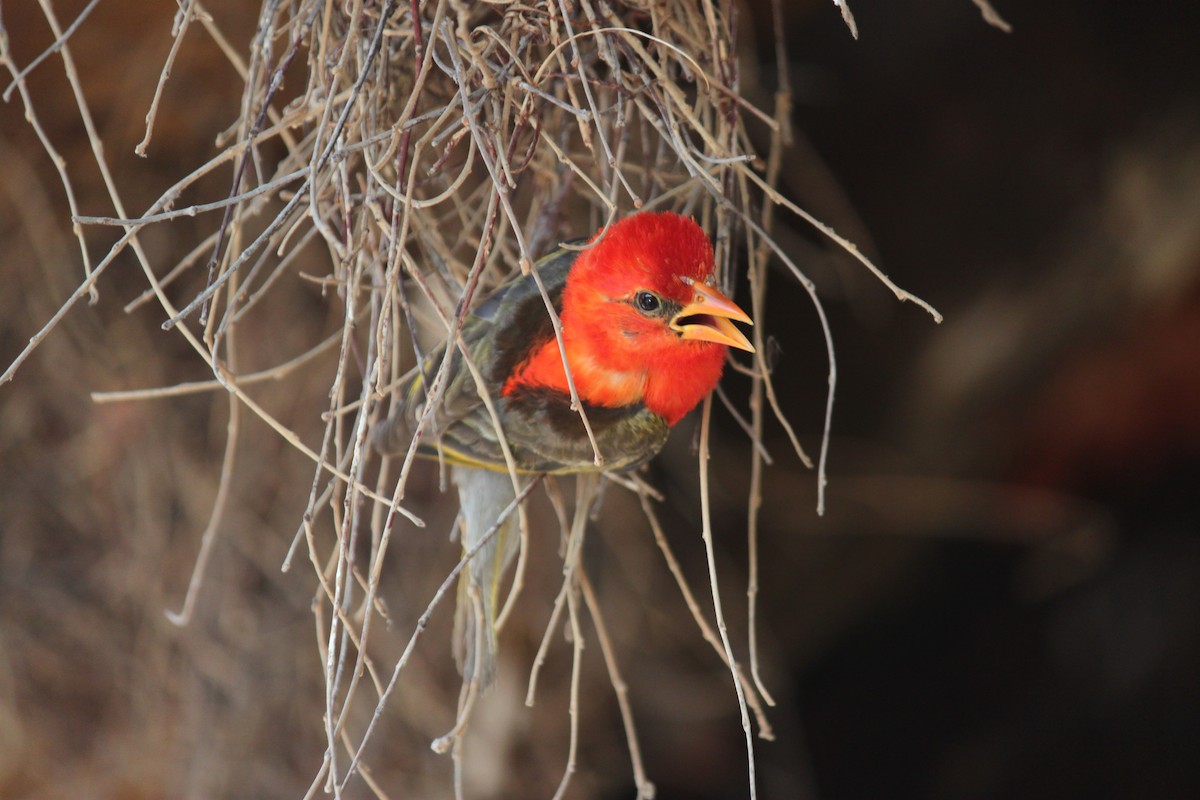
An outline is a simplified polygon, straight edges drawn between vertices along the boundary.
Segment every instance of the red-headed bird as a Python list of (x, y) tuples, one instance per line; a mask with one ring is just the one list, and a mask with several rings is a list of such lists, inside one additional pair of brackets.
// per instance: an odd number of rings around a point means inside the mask
[[(604, 462), (599, 468), (579, 414), (573, 410), (561, 353), (541, 295), (532, 276), (520, 276), (499, 287), (463, 325), (462, 338), (494, 404), (518, 473), (568, 473), (629, 470), (648, 461), (661, 449), (671, 428), (710, 393), (720, 379), (728, 346), (754, 352), (751, 344), (730, 320), (752, 324), (750, 317), (712, 285), (714, 277), (713, 249), (707, 237), (694, 220), (677, 214), (642, 212), (614, 224), (604, 237), (583, 251), (559, 250), (534, 265), (562, 322), (563, 345), (573, 380)], [(464, 548), (470, 550), (486, 533), (515, 494), (492, 419), (455, 347), (450, 349), (449, 382), (431, 418), (432, 431), (419, 445), (418, 454), (452, 463), (464, 515)], [(515, 549), (515, 536), (504, 529), (471, 560), (470, 581), (479, 588), (486, 621), (483, 659), (472, 659), (469, 633), (465, 674), (490, 679), (495, 645), (492, 624), (499, 577)], [(419, 371), (400, 390), (404, 406), (375, 433), (380, 451), (405, 453), (427, 398), (427, 388), (446, 355), (445, 345), (426, 356)]]

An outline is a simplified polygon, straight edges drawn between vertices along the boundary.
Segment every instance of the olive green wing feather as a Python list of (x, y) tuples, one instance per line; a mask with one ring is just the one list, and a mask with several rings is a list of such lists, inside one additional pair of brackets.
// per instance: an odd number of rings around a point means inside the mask
[[(456, 346), (447, 351), (445, 343), (428, 353), (396, 391), (400, 400), (390, 417), (375, 430), (376, 447), (388, 455), (407, 452), (431, 394), (439, 392), (435, 384), (440, 373), (446, 381), (418, 448), (418, 455), (442, 458), (456, 465), (506, 469), (491, 419), (472, 375)], [(508, 373), (554, 333), (538, 287), (531, 276), (519, 275), (500, 286), (476, 308), (463, 325), (462, 340), (494, 403), (500, 405), (502, 389)], [(561, 248), (534, 264), (554, 306), (561, 309), (561, 297), (567, 274), (578, 253)], [(450, 361), (443, 370), (443, 361), (448, 357)]]

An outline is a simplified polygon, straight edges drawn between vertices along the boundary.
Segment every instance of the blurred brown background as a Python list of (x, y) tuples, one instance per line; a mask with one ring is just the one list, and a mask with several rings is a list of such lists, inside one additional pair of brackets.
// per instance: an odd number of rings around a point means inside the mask
[[(987, 27), (970, 1), (855, 3), (861, 39), (851, 40), (829, 2), (792, 3), (784, 21), (800, 140), (784, 171), (785, 192), (873, 255), (890, 276), (946, 314), (942, 326), (895, 300), (857, 265), (799, 225), (783, 239), (818, 284), (831, 316), (840, 368), (827, 517), (815, 516), (815, 478), (797, 465), (780, 430), (770, 428), (759, 624), (777, 741), (759, 744), (761, 795), (768, 798), (1187, 798), (1200, 796), (1200, 513), (1194, 492), (1200, 463), (1200, 86), (1194, 47), (1200, 12), (1193, 4), (997, 2), (1013, 34)], [(97, 305), (77, 308), (0, 393), (0, 798), (301, 797), (323, 752), (321, 670), (313, 638), (311, 569), (279, 572), (311, 482), (310, 468), (259, 423), (248, 423), (227, 521), (192, 625), (175, 630), (161, 613), (180, 604), (219, 476), (228, 402), (211, 394), (139, 404), (92, 404), (88, 392), (205, 379), (205, 367), (160, 328), (161, 310), (121, 311), (146, 285), (128, 256), (105, 276)], [(745, 767), (735, 705), (721, 665), (699, 640), (631, 502), (614, 492), (589, 555), (614, 626), (651, 777), (663, 798), (743, 797)], [(210, 46), (183, 47), (146, 161), (131, 155), (169, 42), (171, 6), (104, 0), (72, 41), (85, 89), (127, 203), (137, 209), (213, 152), (213, 137), (236, 117), (239, 82)], [(6, 366), (82, 276), (62, 191), (16, 100), (0, 107), (0, 365)], [(818, 444), (827, 370), (817, 324), (803, 295), (781, 271), (772, 276), (770, 315), (782, 401), (807, 446)], [(511, 770), (530, 796), (550, 796), (562, 766), (566, 658), (535, 710), (522, 711), (523, 676), (497, 688), (491, 702), (521, 715), (477, 770)], [(416, 747), (452, 725), (454, 711), (399, 699), (371, 759), (392, 796), (450, 797), (449, 761)], [(719, 410), (721, 456), (713, 461), (725, 595), (735, 643), (744, 643), (746, 440)], [(108, 213), (59, 61), (51, 58), (29, 79), (41, 120), (70, 167), (83, 213)], [(575, 797), (632, 797), (616, 714), (593, 651), (594, 685)], [(660, 511), (695, 587), (703, 584), (690, 430), (682, 430), (651, 471), (668, 498)], [(337, 310), (299, 281), (274, 300), (295, 324), (259, 332), (251, 361), (275, 364), (337, 327)], [(773, 49), (767, 8), (741, 6), (747, 96), (769, 109), (775, 66), (750, 60)], [(317, 432), (328, 376), (315, 373), (304, 391), (263, 389), (256, 397), (289, 414), (300, 434)], [(26, 65), (51, 39), (32, 2), (1, 9), (17, 64)], [(171, 263), (215, 223), (199, 218), (156, 228), (146, 242), (153, 257)], [(427, 637), (412, 683), (445, 684), (447, 613)], [(428, 536), (415, 537), (403, 557), (452, 565), (446, 508)], [(525, 637), (515, 633), (507, 673), (522, 676), (545, 619), (539, 605)], [(231, 4), (212, 11), (244, 47), (254, 11)], [(428, 596), (399, 586), (388, 602), (422, 608)], [(436, 476), (428, 475), (416, 499), (437, 506)], [(725, 389), (740, 403), (748, 385), (731, 375)], [(64, 25), (84, 4), (55, 4)], [(90, 233), (94, 256), (116, 237)], [(221, 175), (205, 197), (228, 191)]]

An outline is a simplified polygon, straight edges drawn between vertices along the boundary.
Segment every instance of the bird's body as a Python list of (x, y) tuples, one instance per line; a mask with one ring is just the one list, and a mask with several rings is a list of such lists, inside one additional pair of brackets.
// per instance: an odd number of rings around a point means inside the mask
[[(613, 225), (605, 239), (585, 251), (559, 249), (534, 265), (562, 323), (564, 344), (575, 385), (602, 456), (600, 468), (578, 412), (573, 410), (561, 353), (540, 292), (532, 276), (520, 276), (499, 287), (464, 324), (461, 337), (493, 401), (518, 472), (559, 474), (602, 470), (623, 471), (643, 464), (662, 448), (669, 429), (711, 391), (720, 378), (727, 346), (754, 349), (728, 320), (750, 321), (748, 316), (708, 284), (713, 271), (712, 246), (694, 221), (677, 215), (641, 213)], [(432, 417), (432, 433), (420, 444), (419, 454), (464, 466), (508, 471), (492, 419), (458, 350), (453, 349), (448, 384)], [(446, 354), (444, 345), (428, 355), (412, 379), (401, 388), (403, 407), (376, 435), (383, 452), (403, 452), (424, 409), (430, 386)]]
[[(670, 429), (716, 387), (729, 346), (754, 351), (730, 319), (750, 323), (750, 318), (728, 298), (710, 286), (714, 269), (711, 243), (693, 219), (669, 213), (639, 213), (618, 222), (600, 239), (581, 251), (560, 249), (533, 265), (562, 323), (562, 350), (534, 276), (520, 276), (499, 287), (463, 324), (462, 340), (492, 402), (517, 473), (571, 473), (630, 470), (650, 460), (665, 443)], [(481, 546), (469, 569), (470, 586), (478, 590), (484, 616), (484, 650), (478, 662), (472, 657), (474, 634), (468, 629), (464, 673), (489, 680), (494, 666), (494, 609), (499, 577), (515, 550), (515, 536), (506, 528), (484, 541), (504, 507), (515, 497), (508, 466), (492, 415), (456, 346), (445, 374), (448, 382), (430, 417), (431, 428), (418, 446), (418, 454), (452, 464), (463, 511), (463, 549)], [(432, 385), (448, 353), (445, 345), (430, 353), (401, 390), (402, 406), (376, 433), (376, 444), (384, 453), (404, 453), (433, 393)], [(595, 449), (572, 402), (562, 352), (595, 439)]]

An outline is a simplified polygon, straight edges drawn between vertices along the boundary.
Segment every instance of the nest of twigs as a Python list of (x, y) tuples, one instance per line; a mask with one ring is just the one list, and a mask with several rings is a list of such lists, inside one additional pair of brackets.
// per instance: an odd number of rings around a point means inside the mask
[[(184, 385), (99, 393), (100, 402), (127, 402), (207, 392), (229, 402), (224, 457), (187, 597), (171, 619), (185, 625), (205, 601), (213, 543), (232, 522), (230, 495), (249, 498), (271, 478), (243, 430), (250, 419), (285, 449), (273, 459), (309, 471), (309, 480), (289, 486), (296, 535), (289, 550), (275, 553), (288, 571), (311, 568), (323, 688), (300, 723), (326, 747), (305, 764), (315, 791), (431, 796), (444, 793), (450, 777), (426, 746), (454, 752), (454, 785), (497, 796), (539, 796), (576, 780), (594, 788), (633, 782), (642, 798), (654, 793), (635, 733), (636, 708), (621, 673), (622, 647), (638, 639), (636, 601), (604, 599), (583, 566), (563, 572), (554, 535), (534, 536), (513, 580), (505, 614), (506, 678), (481, 702), (459, 683), (447, 644), (457, 554), (441, 535), (453, 527), (453, 501), (439, 491), (437, 469), (384, 462), (371, 450), (369, 432), (391, 409), (390, 391), (423, 350), (419, 319), (460, 320), (478, 297), (564, 240), (593, 233), (636, 209), (673, 210), (694, 216), (715, 239), (718, 274), (728, 290), (748, 297), (759, 355), (731, 366), (750, 378), (748, 400), (721, 399), (756, 442), (773, 410), (807, 463), (773, 393), (763, 345), (767, 262), (780, 263), (811, 294), (819, 324), (828, 333), (813, 286), (771, 237), (773, 212), (782, 206), (824, 229), (775, 191), (790, 112), (786, 71), (780, 71), (774, 108), (758, 109), (742, 98), (736, 13), (706, 0), (661, 2), (321, 2), (265, 3), (245, 59), (199, 3), (183, 2), (139, 151), (154, 152), (157, 127), (173, 102), (171, 67), (184, 40), (203, 35), (223, 52), (246, 86), (235, 122), (217, 137), (217, 153), (137, 213), (110, 187), (112, 216), (76, 216), (81, 242), (100, 225), (120, 238), (96, 261), (62, 310), (93, 293), (109, 266), (132, 251), (147, 284), (126, 310), (159, 306), (162, 327), (179, 335), (213, 375)], [(656, 490), (636, 475), (608, 492), (607, 506), (642, 510), (700, 630), (736, 687), (727, 702), (741, 706), (753, 790), (753, 735), (771, 736), (757, 664), (751, 592), (747, 666), (740, 666), (724, 633), (716, 588), (692, 591), (655, 517)], [(593, 497), (564, 501), (564, 486), (547, 481), (551, 502), (532, 512), (526, 530), (560, 531), (567, 550)], [(209, 221), (206, 234), (166, 262), (148, 254), (145, 243), (159, 227), (197, 215)], [(705, 403), (699, 438), (701, 502), (708, 505), (704, 474), (710, 404)], [(505, 761), (519, 742), (542, 757), (519, 768)], [(571, 707), (521, 708), (526, 698), (563, 697)], [(583, 641), (595, 639), (602, 659), (582, 670)], [(591, 711), (616, 708), (620, 725), (588, 722)], [(622, 737), (629, 754), (625, 770), (607, 762)], [(752, 463), (752, 510), (764, 461), (757, 447)], [(533, 680), (546, 657), (550, 673), (535, 697)], [(226, 195), (211, 195), (212, 176), (228, 177)], [(714, 566), (707, 507), (703, 516), (710, 571)], [(590, 738), (597, 764), (576, 753)], [(22, 76), (13, 64), (14, 85), (29, 103)], [(749, 524), (753, 587), (755, 515)], [(40, 338), (9, 367), (10, 378)], [(823, 487), (824, 443), (816, 460)], [(609, 682), (615, 693), (586, 691)]]

